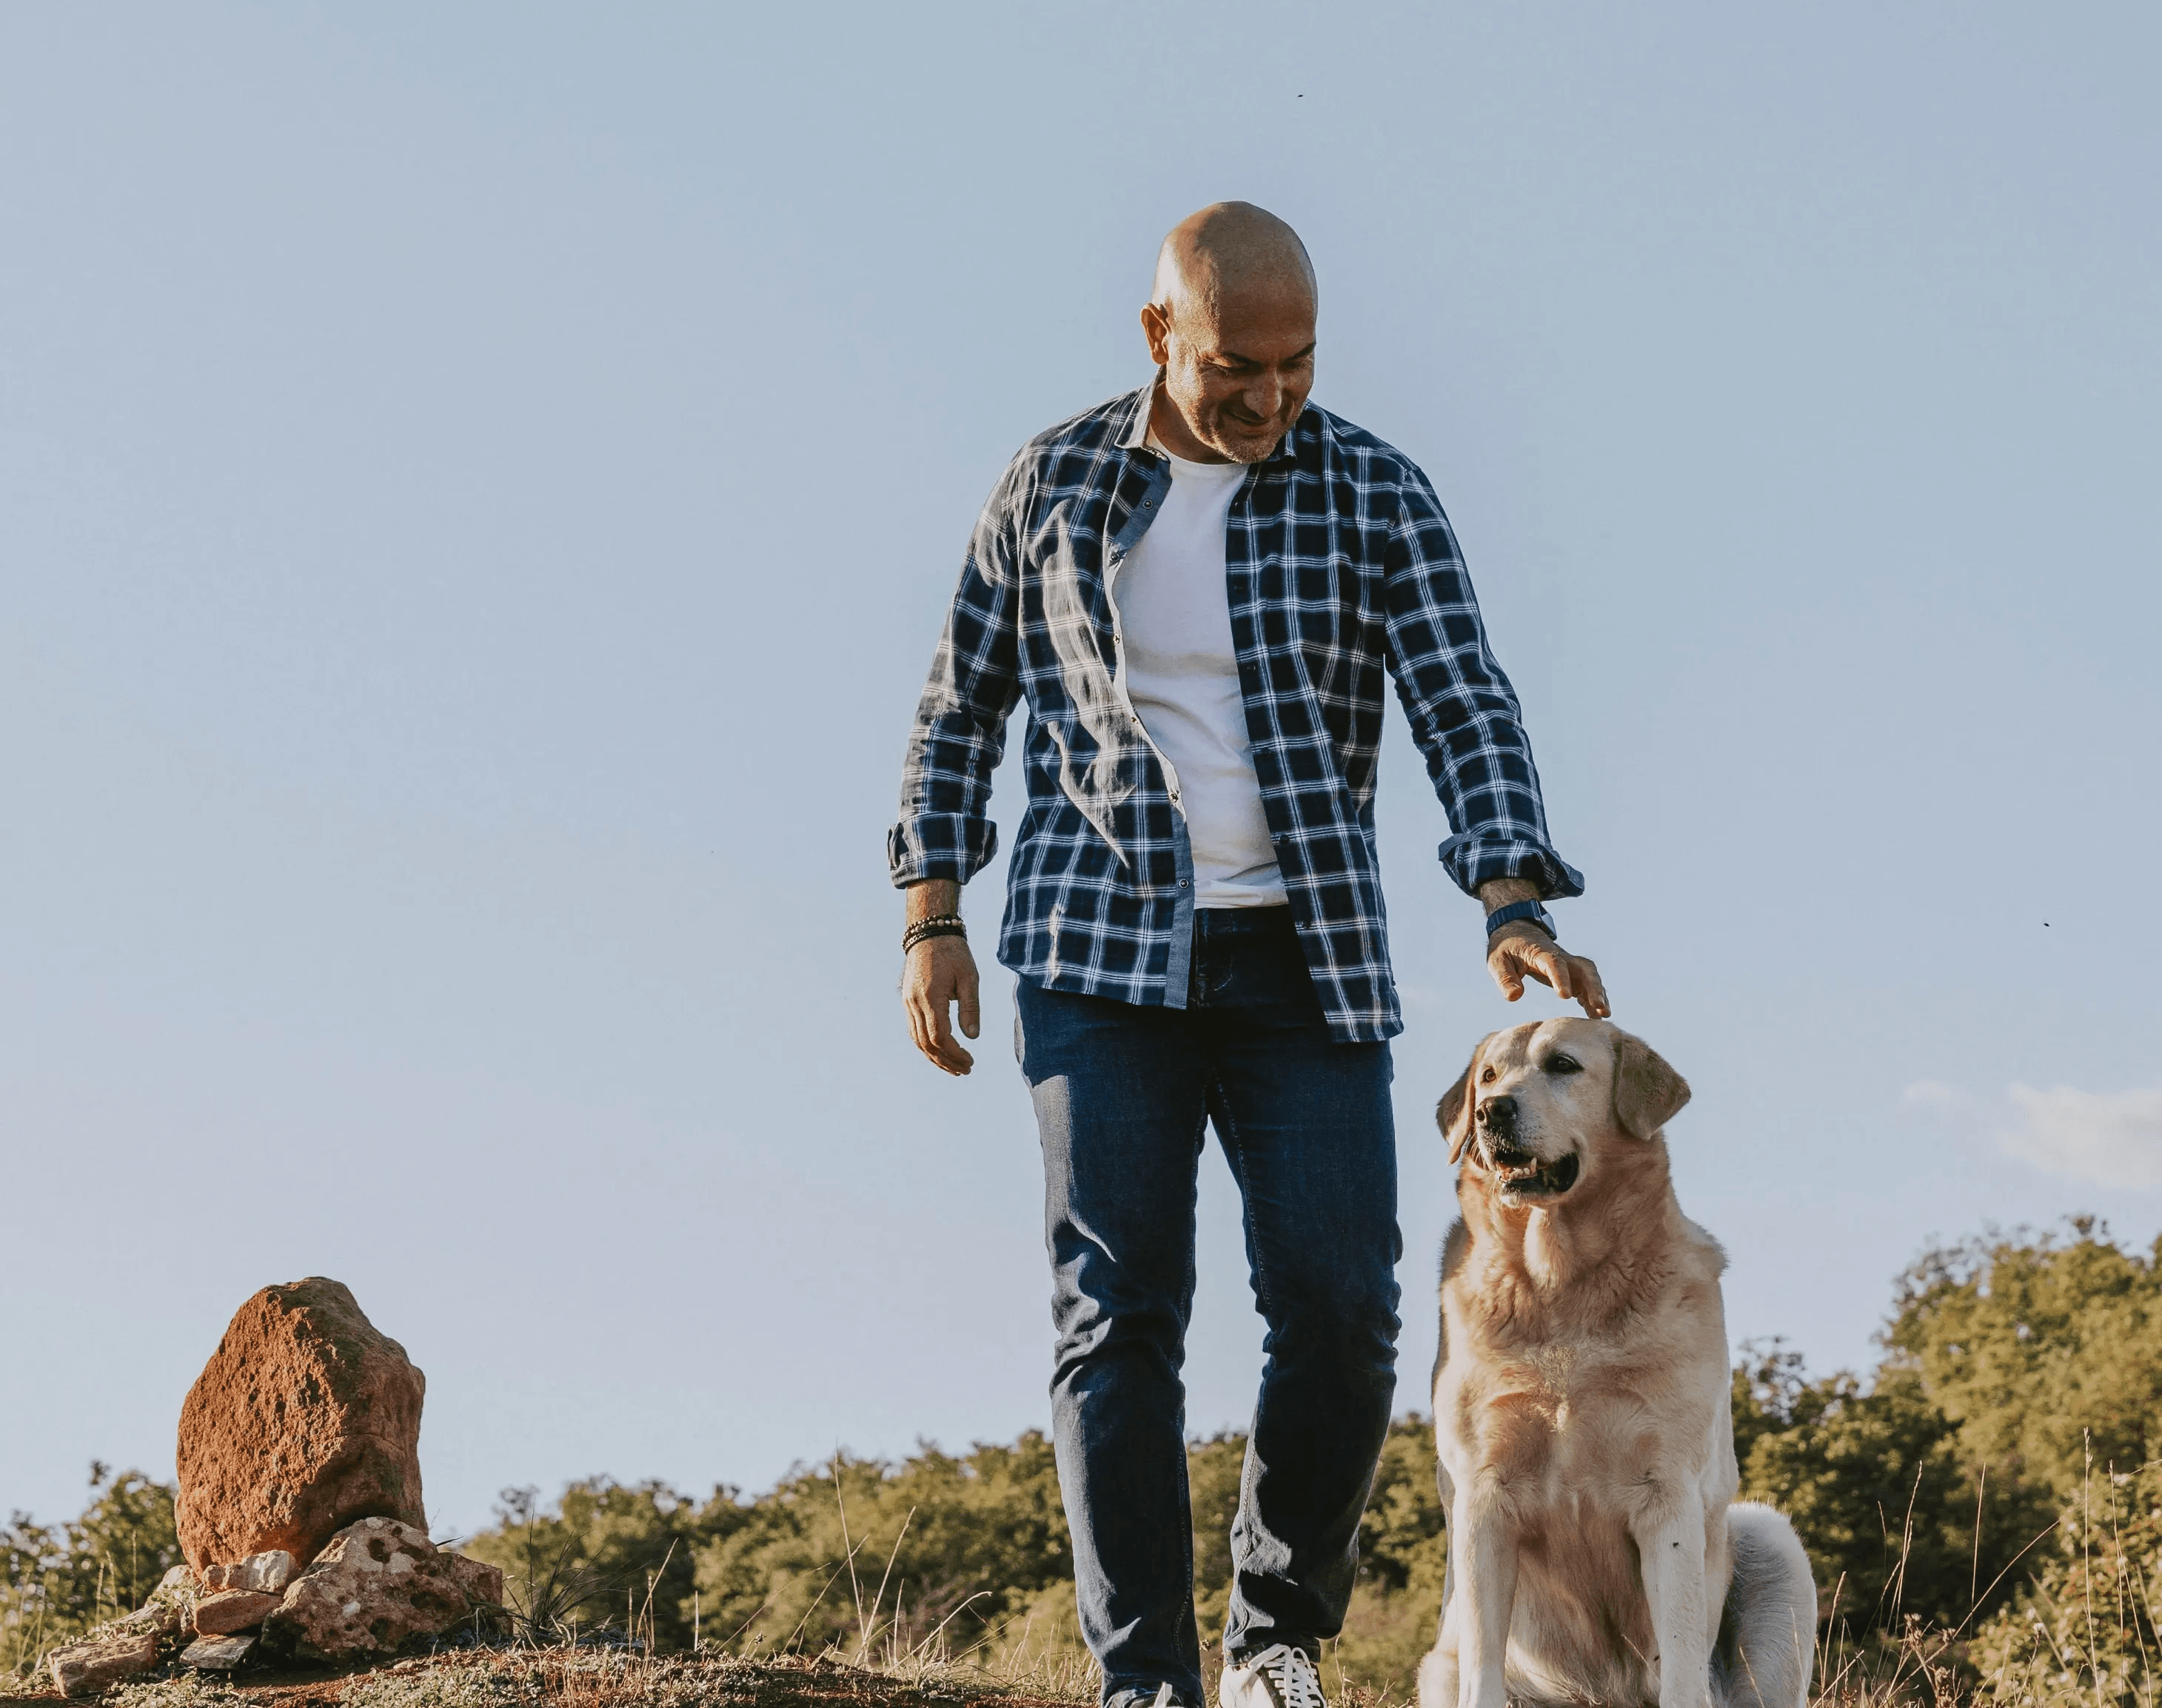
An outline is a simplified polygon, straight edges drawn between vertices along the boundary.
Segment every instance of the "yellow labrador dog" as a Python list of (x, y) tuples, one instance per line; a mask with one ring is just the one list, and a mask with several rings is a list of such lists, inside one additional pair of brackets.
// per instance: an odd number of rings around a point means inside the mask
[(1559, 1019), (1513, 1027), (1486, 1038), (1438, 1112), (1459, 1171), (1460, 1219), (1446, 1239), (1441, 1283), (1442, 1349), (1433, 1389), (1443, 1496), (1449, 1507), (1449, 1570), (1438, 1641), (1418, 1672), (1419, 1708), (1505, 1708), (1505, 1704), (1603, 1704), (1625, 1708), (1801, 1708), (1807, 1698), (1817, 1601), (1809, 1562), (1789, 1523), (1769, 1507), (1737, 1502), (1719, 1244), (1680, 1213), (1661, 1128), (1690, 1096), (1683, 1079), (1641, 1041), (1603, 1021)]

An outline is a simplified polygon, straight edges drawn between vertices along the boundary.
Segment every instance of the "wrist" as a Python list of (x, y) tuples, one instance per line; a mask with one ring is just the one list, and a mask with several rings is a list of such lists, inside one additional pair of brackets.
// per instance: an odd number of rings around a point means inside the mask
[(1476, 886), (1475, 896), (1486, 911), (1490, 914), (1507, 905), (1519, 901), (1541, 900), (1542, 892), (1538, 884), (1528, 878), (1510, 877), (1488, 880)]
[(912, 925), (928, 917), (959, 915), (961, 909), (961, 884), (951, 879), (926, 879), (909, 885), (905, 891), (905, 925)]
[(1540, 901), (1528, 898), (1512, 901), (1493, 909), (1486, 917), (1486, 927), (1490, 940), (1498, 932), (1517, 925), (1527, 926), (1542, 932), (1551, 940), (1559, 944), (1558, 930)]
[(910, 954), (921, 943), (940, 938), (953, 937), (966, 940), (965, 924), (958, 911), (929, 915), (911, 921), (905, 929), (902, 940), (903, 955)]

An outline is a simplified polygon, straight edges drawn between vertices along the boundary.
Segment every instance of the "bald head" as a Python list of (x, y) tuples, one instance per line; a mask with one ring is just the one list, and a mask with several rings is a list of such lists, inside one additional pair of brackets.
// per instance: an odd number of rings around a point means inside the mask
[(1304, 246), (1291, 227), (1264, 209), (1240, 201), (1213, 204), (1186, 217), (1167, 234), (1159, 249), (1151, 301), (1176, 321), (1183, 313), (1198, 313), (1213, 321), (1228, 303), (1256, 298), (1289, 298), (1306, 303), (1310, 312), (1318, 298), (1315, 275)]
[(1317, 294), (1313, 270), (1303, 243), (1287, 224), (1251, 203), (1216, 203), (1188, 217), (1171, 232), (1160, 248), (1152, 300), (1140, 312), (1145, 336), (1162, 375), (1152, 404), (1151, 424), (1162, 444), (1176, 456), (1194, 461), (1256, 462), (1271, 457), (1303, 408), (1313, 383)]

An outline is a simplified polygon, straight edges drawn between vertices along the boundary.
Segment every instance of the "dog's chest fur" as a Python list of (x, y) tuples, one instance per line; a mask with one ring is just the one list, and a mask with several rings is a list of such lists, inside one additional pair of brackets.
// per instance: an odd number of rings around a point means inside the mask
[[(1513, 1520), (1519, 1577), (1510, 1644), (1511, 1667), (1529, 1696), (1563, 1697), (1591, 1682), (1601, 1700), (1639, 1702), (1657, 1693), (1656, 1648), (1631, 1526), (1669, 1488), (1695, 1483), (1716, 1512), (1734, 1492), (1731, 1431), (1719, 1429), (1726, 1399), (1726, 1346), (1717, 1280), (1724, 1258), (1716, 1243), (1674, 1209), (1646, 1217), (1645, 1239), (1607, 1246), (1594, 1261), (1577, 1263), (1533, 1234), (1519, 1241), (1478, 1238), (1464, 1223), (1453, 1230), (1444, 1262), (1443, 1358), (1436, 1371), (1435, 1411), (1443, 1470), (1458, 1485), (1478, 1480), (1506, 1505)], [(1706, 1540), (1716, 1582), (1724, 1585), (1724, 1525)]]

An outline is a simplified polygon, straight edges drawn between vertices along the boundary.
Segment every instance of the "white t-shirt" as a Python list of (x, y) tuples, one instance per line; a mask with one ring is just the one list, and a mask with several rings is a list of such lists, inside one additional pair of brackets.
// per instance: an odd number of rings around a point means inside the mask
[(1287, 899), (1274, 854), (1251, 756), (1229, 614), (1225, 550), (1227, 511), (1248, 470), (1244, 463), (1204, 464), (1170, 457), (1172, 482), (1158, 514), (1120, 566), (1111, 590), (1120, 639), (1119, 680), (1165, 766), (1172, 802), (1186, 818), (1193, 863), (1197, 906), (1215, 908), (1282, 905)]

